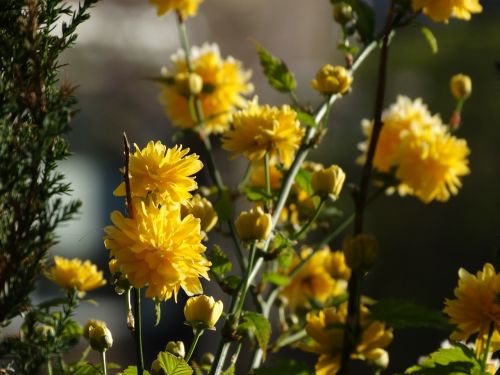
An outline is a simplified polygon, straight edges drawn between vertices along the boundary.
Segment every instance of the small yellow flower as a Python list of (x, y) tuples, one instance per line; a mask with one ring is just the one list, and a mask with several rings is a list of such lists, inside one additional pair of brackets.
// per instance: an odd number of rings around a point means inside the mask
[(374, 264), (378, 256), (378, 246), (376, 238), (373, 236), (362, 234), (360, 234), (355, 236), (347, 235), (344, 240), (342, 246), (345, 257), (346, 264), (352, 269), (355, 270), (368, 271)]
[(184, 313), (186, 321), (189, 324), (194, 328), (213, 329), (223, 311), (223, 304), (220, 300), (216, 302), (211, 296), (199, 295), (200, 296), (195, 296), (188, 299), (184, 308)]
[(190, 201), (185, 204), (181, 205), (181, 215), (184, 219), (184, 217), (190, 214), (196, 218), (200, 219), (200, 225), (203, 232), (207, 233), (214, 227), (218, 220), (217, 212), (216, 213), (211, 202), (205, 198), (200, 196), (199, 194), (195, 194)]
[(331, 276), (336, 279), (346, 280), (346, 281), (350, 279), (351, 273), (351, 269), (347, 265), (343, 251), (334, 251), (330, 253), (330, 254), (325, 264), (325, 267)]
[(457, 74), (452, 77), (450, 83), (450, 89), (452, 94), (457, 100), (461, 100), (466, 99), (471, 95), (472, 89), (472, 81), (470, 77), (466, 75), (462, 74)]
[(103, 278), (103, 273), (97, 269), (96, 265), (87, 260), (83, 262), (79, 259), (68, 259), (58, 256), (54, 256), (55, 265), (49, 269), (46, 276), (57, 285), (65, 289), (70, 289), (75, 288), (80, 292), (86, 292), (100, 287), (106, 284), (106, 282)]
[(478, 0), (412, 0), (412, 7), (415, 12), (421, 11), (435, 22), (443, 22), (447, 23), (450, 17), (452, 17), (464, 20), (470, 20), (471, 14), (482, 12), (482, 7)]
[[(320, 311), (308, 314), (306, 320), (307, 320), (306, 331), (313, 341), (311, 345), (302, 347), (306, 350), (320, 354), (320, 356), (315, 367), (316, 371), (316, 375), (335, 375), (340, 368), (340, 364), (344, 338), (344, 330), (342, 326), (346, 323), (347, 311), (347, 304), (343, 303), (338, 309), (332, 308), (327, 308)], [(388, 365), (388, 353), (384, 350), (392, 341), (393, 337), (392, 330), (387, 328), (383, 323), (371, 320), (367, 309), (362, 306), (361, 313), (361, 322), (362, 332), (360, 337), (351, 356), (352, 359), (366, 360), (370, 364), (379, 367), (383, 367)]]
[(453, 340), (466, 340), (471, 336), (477, 333), (480, 337), (487, 336), (491, 324), (496, 332), (500, 332), (500, 306), (499, 302), (500, 290), (500, 276), (492, 265), (488, 263), (475, 275), (471, 274), (462, 268), (459, 271), (459, 278), (458, 285), (454, 292), (456, 299), (446, 299), (444, 311), (450, 318), (451, 323), (457, 325), (457, 330), (452, 335)]
[(241, 240), (246, 241), (263, 240), (267, 238), (271, 231), (272, 219), (270, 214), (264, 212), (261, 207), (255, 207), (248, 212), (244, 210), (235, 221), (236, 228)]
[(89, 320), (85, 325), (83, 329), (83, 333), (84, 337), (88, 340), (91, 347), (95, 350), (99, 352), (103, 352), (111, 348), (113, 343), (112, 335), (105, 322), (98, 320)]
[[(332, 254), (329, 248), (324, 248), (317, 251), (302, 268), (292, 279), (289, 284), (282, 289), (281, 295), (286, 298), (287, 307), (291, 310), (294, 311), (300, 308), (309, 308), (309, 302), (312, 300), (323, 303), (328, 299), (339, 295), (345, 292), (347, 285), (344, 280), (336, 280), (330, 273), (326, 267), (329, 263), (331, 255)], [(309, 248), (303, 248), (300, 253), (300, 257), (295, 255), (290, 268), (290, 272), (305, 258), (310, 255), (313, 250)]]
[[(180, 145), (173, 148), (168, 148), (158, 141), (155, 143), (151, 141), (142, 150), (135, 144), (136, 151), (130, 155), (129, 169), (131, 189), (132, 196), (144, 198), (153, 193), (156, 202), (164, 204), (181, 203), (187, 200), (191, 197), (190, 191), (197, 189), (197, 184), (193, 175), (202, 169), (203, 165), (196, 154), (188, 154), (190, 150), (188, 148), (184, 149)], [(125, 184), (123, 181), (113, 193), (117, 196), (126, 196)]]
[[(206, 133), (221, 133), (227, 130), (232, 117), (233, 112), (246, 106), (247, 101), (244, 95), (250, 94), (253, 90), (253, 86), (249, 81), (251, 77), (251, 72), (243, 69), (241, 62), (231, 57), (222, 58), (218, 46), (214, 44), (204, 44), (201, 48), (193, 46), (191, 53), (193, 72), (190, 77), (194, 74), (201, 79), (202, 89), (197, 96), (200, 103), (205, 120), (202, 126)], [(161, 86), (160, 100), (164, 107), (166, 114), (175, 126), (185, 129), (195, 128), (196, 122), (191, 116), (189, 100), (184, 91), (179, 92), (179, 85), (166, 84)], [(184, 51), (180, 51), (172, 56), (173, 68), (167, 72), (169, 76), (180, 78), (179, 74), (188, 74)], [(200, 82), (196, 77), (194, 84), (196, 90)]]
[(313, 172), (311, 178), (311, 182), (312, 188), (315, 194), (322, 196), (331, 196), (336, 200), (339, 196), (344, 183), (346, 176), (344, 172), (338, 165), (333, 165), (328, 168)]
[(157, 13), (159, 17), (171, 11), (178, 11), (183, 19), (185, 19), (189, 16), (195, 16), (197, 12), (198, 7), (203, 0), (149, 0), (150, 3), (157, 7)]
[(233, 129), (224, 134), (223, 143), (223, 148), (233, 153), (233, 156), (242, 154), (251, 161), (262, 160), (267, 152), (271, 159), (275, 159), (287, 167), (292, 163), (294, 154), (299, 147), (304, 133), (297, 118), (297, 113), (290, 107), (285, 105), (280, 108), (267, 106), (259, 106), (256, 98), (247, 108), (238, 112), (233, 115)]
[(116, 260), (123, 273), (134, 287), (139, 288), (147, 286), (146, 297), (167, 300), (173, 295), (176, 299), (180, 287), (189, 295), (202, 293), (202, 286), (198, 277), (203, 277), (207, 279), (210, 262), (203, 257), (205, 247), (202, 243), (203, 236), (200, 230), (200, 220), (189, 214), (181, 220), (180, 207), (163, 205), (161, 207), (152, 203), (148, 204), (142, 201), (134, 201), (134, 218), (124, 217), (119, 211), (115, 211), (110, 215), (113, 225), (105, 228), (105, 246)]
[(349, 72), (342, 66), (334, 66), (327, 64), (322, 67), (316, 74), (316, 78), (311, 81), (311, 86), (322, 94), (325, 95), (340, 94), (344, 94), (350, 89), (353, 79)]

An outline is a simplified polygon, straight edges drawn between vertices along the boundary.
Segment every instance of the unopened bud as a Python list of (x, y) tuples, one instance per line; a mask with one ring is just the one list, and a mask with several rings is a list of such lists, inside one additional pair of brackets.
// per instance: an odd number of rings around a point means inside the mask
[(374, 264), (378, 256), (378, 246), (376, 238), (370, 235), (360, 234), (355, 236), (349, 235), (344, 239), (342, 247), (347, 265), (353, 270), (368, 271)]
[(341, 66), (334, 66), (327, 64), (322, 67), (317, 73), (315, 78), (311, 82), (311, 86), (322, 94), (324, 95), (343, 94), (350, 89), (353, 79), (348, 70)]
[(272, 221), (271, 215), (263, 211), (261, 207), (257, 207), (247, 212), (245, 211), (241, 213), (235, 222), (236, 228), (241, 240), (243, 241), (262, 240), (266, 239), (271, 231)]
[(169, 342), (168, 342), (166, 347), (166, 351), (178, 357), (184, 358), (186, 353), (185, 352), (185, 347), (183, 342), (181, 341), (171, 341)]
[(83, 334), (85, 338), (89, 341), (91, 348), (99, 352), (103, 352), (107, 350), (111, 347), (113, 343), (113, 339), (110, 331), (107, 327), (105, 322), (98, 320), (89, 320), (85, 325), (83, 330)]
[(195, 329), (201, 328), (204, 329), (215, 329), (215, 325), (223, 312), (223, 305), (222, 301), (215, 301), (212, 296), (200, 295), (199, 296), (189, 297), (184, 308), (185, 321)]
[(353, 18), (353, 12), (352, 7), (348, 4), (347, 4), (343, 2), (339, 3), (336, 3), (333, 7), (333, 16), (335, 21), (342, 25), (344, 25), (351, 21)]
[(203, 88), (203, 81), (202, 77), (195, 73), (181, 72), (183, 73), (177, 73), (174, 78), (175, 86), (179, 94), (186, 97), (199, 94)]
[(211, 366), (213, 363), (214, 359), (215, 359), (213, 354), (208, 352), (208, 353), (203, 354), (201, 361), (201, 365), (204, 366)]
[(316, 171), (312, 174), (311, 181), (312, 188), (315, 194), (322, 196), (330, 196), (334, 199), (338, 198), (342, 189), (346, 176), (342, 169), (338, 165), (333, 165), (328, 168)]
[(185, 204), (186, 205), (181, 205), (181, 216), (184, 217), (191, 213), (195, 218), (200, 219), (200, 227), (203, 232), (207, 233), (214, 227), (217, 222), (218, 218), (217, 214), (215, 211), (211, 202), (205, 198), (200, 196), (199, 194), (195, 194), (190, 201)]
[(383, 369), (387, 368), (389, 363), (389, 355), (387, 351), (383, 349), (379, 348), (377, 348), (372, 351), (370, 356), (371, 360), (370, 359), (371, 364), (378, 368)]
[(37, 325), (35, 329), (36, 333), (41, 336), (44, 340), (48, 340), (47, 339), (55, 336), (55, 332), (54, 327), (44, 324), (39, 324), (41, 325)]
[(472, 81), (470, 77), (466, 75), (462, 74), (457, 74), (451, 78), (450, 87), (452, 95), (458, 100), (462, 100), (467, 99), (471, 95), (472, 89)]

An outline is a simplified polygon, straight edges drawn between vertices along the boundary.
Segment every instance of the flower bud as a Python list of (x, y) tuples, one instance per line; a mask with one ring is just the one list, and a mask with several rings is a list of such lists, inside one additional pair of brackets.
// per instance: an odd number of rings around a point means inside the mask
[(201, 230), (207, 233), (214, 227), (217, 222), (218, 218), (216, 213), (211, 202), (198, 194), (195, 194), (189, 202), (184, 205), (181, 205), (181, 214), (182, 218), (190, 214), (199, 219), (200, 219), (200, 224)]
[(389, 355), (387, 351), (383, 349), (379, 348), (376, 348), (371, 351), (370, 356), (370, 363), (376, 367), (382, 369), (384, 369), (388, 367), (389, 361)]
[(368, 271), (374, 264), (378, 256), (378, 246), (376, 238), (370, 235), (361, 234), (356, 236), (349, 235), (344, 239), (342, 247), (347, 265), (353, 270)]
[(198, 94), (202, 91), (203, 87), (203, 81), (202, 77), (195, 73), (180, 72), (176, 74), (174, 78), (175, 87), (180, 95), (187, 97)]
[(35, 327), (35, 329), (36, 333), (40, 335), (44, 340), (48, 340), (47, 339), (55, 336), (55, 332), (54, 327), (44, 324), (40, 324)]
[(327, 64), (322, 67), (316, 74), (316, 78), (311, 81), (312, 87), (323, 95), (342, 94), (346, 92), (350, 89), (353, 79), (349, 72), (344, 67), (340, 66), (334, 66)]
[(121, 270), (119, 265), (117, 259), (111, 259), (108, 264), (110, 272), (110, 273), (114, 275), (115, 274), (121, 272)]
[(328, 168), (317, 171), (312, 174), (311, 181), (312, 188), (315, 194), (322, 196), (330, 196), (334, 199), (337, 199), (339, 196), (345, 180), (346, 176), (342, 169), (338, 165), (333, 165)]
[(107, 327), (105, 322), (98, 320), (89, 320), (85, 325), (83, 330), (83, 334), (85, 338), (89, 341), (91, 348), (99, 352), (103, 352), (107, 350), (111, 347), (113, 343), (113, 339), (110, 331)]
[(183, 342), (181, 341), (172, 341), (168, 342), (166, 347), (166, 351), (178, 357), (184, 358), (185, 356), (185, 347)]
[(242, 241), (263, 240), (267, 238), (271, 231), (272, 221), (271, 215), (264, 212), (261, 207), (257, 207), (247, 212), (245, 211), (240, 214), (235, 223), (237, 231)]
[(200, 295), (188, 299), (184, 308), (184, 314), (187, 323), (193, 327), (193, 329), (215, 329), (214, 327), (223, 312), (223, 304), (221, 300), (215, 302), (212, 296)]
[(213, 354), (209, 352), (205, 353), (204, 353), (201, 360), (201, 365), (207, 366), (211, 366), (213, 363), (215, 358)]
[(450, 87), (452, 95), (458, 100), (462, 100), (467, 99), (471, 95), (472, 89), (472, 82), (470, 77), (466, 75), (462, 74), (457, 74), (451, 78)]
[(342, 2), (334, 4), (333, 9), (333, 14), (334, 20), (338, 23), (342, 25), (344, 25), (351, 21), (353, 18), (353, 12), (352, 8), (349, 4)]

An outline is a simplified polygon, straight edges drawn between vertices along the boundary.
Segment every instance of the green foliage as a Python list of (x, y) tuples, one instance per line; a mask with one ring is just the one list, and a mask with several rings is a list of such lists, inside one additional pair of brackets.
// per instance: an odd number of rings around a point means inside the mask
[(297, 120), (299, 120), (302, 124), (313, 127), (316, 126), (316, 122), (313, 116), (305, 112), (299, 111), (297, 111)]
[(290, 281), (290, 277), (288, 276), (277, 273), (271, 272), (267, 272), (263, 274), (263, 280), (279, 286), (284, 286), (288, 285)]
[(232, 264), (227, 256), (218, 245), (214, 245), (213, 249), (208, 258), (212, 264), (211, 267), (211, 272), (218, 277), (223, 277), (224, 275), (232, 270)]
[(155, 326), (158, 326), (160, 322), (161, 318), (161, 300), (156, 300), (154, 301), (155, 309)]
[(225, 221), (232, 219), (232, 202), (229, 191), (227, 189), (222, 191), (219, 197), (215, 203), (214, 208), (217, 213), (220, 222)]
[(239, 325), (238, 330), (241, 332), (246, 332), (254, 335), (260, 348), (265, 356), (267, 348), (271, 333), (271, 326), (269, 321), (261, 314), (254, 312), (248, 311), (243, 312), (243, 322)]
[(450, 348), (443, 348), (439, 349), (424, 360), (419, 365), (413, 366), (405, 371), (405, 374), (426, 375), (457, 375), (462, 374), (477, 375), (481, 375), (481, 368), (480, 364), (476, 358), (473, 351), (464, 345), (459, 344)]
[[(137, 367), (135, 366), (129, 366), (120, 374), (125, 375), (136, 375), (138, 374)], [(143, 375), (150, 375), (150, 372), (146, 370), (144, 370), (143, 373)]]
[(436, 38), (430, 29), (424, 26), (421, 26), (421, 31), (426, 40), (430, 47), (433, 54), (437, 54), (439, 50), (438, 45), (437, 39)]
[(312, 174), (308, 171), (303, 169), (300, 169), (295, 178), (295, 182), (298, 184), (301, 189), (305, 191), (308, 195), (312, 195), (314, 194), (311, 183)]
[(159, 363), (161, 367), (166, 373), (166, 375), (190, 375), (193, 373), (193, 369), (187, 364), (184, 359), (167, 352), (160, 352), (157, 358)]
[[(75, 112), (76, 101), (73, 95), (74, 88), (66, 82), (59, 82), (58, 73), (61, 63), (58, 56), (76, 40), (75, 28), (89, 17), (88, 10), (97, 0), (85, 0), (75, 9), (60, 0), (4, 0), (0, 14), (0, 166), (0, 264), (0, 325), (5, 325), (29, 305), (28, 295), (34, 288), (35, 280), (40, 273), (47, 251), (56, 241), (55, 230), (59, 224), (72, 218), (80, 206), (79, 202), (64, 203), (61, 197), (71, 191), (62, 174), (57, 171), (57, 163), (69, 155), (67, 143), (62, 136), (70, 130), (70, 121)], [(63, 16), (69, 18), (69, 22), (59, 22)], [(54, 33), (59, 28), (60, 36)]]
[(293, 74), (282, 60), (274, 56), (259, 43), (255, 42), (255, 44), (263, 71), (270, 85), (279, 92), (286, 93), (291, 92), (296, 88), (297, 84)]
[(221, 374), (224, 375), (235, 375), (235, 366), (236, 365), (232, 364)]
[(264, 367), (254, 370), (253, 375), (276, 375), (280, 374), (295, 375), (312, 375), (313, 373), (303, 362), (299, 362), (292, 359), (288, 360), (282, 360), (278, 361), (275, 365), (268, 367)]
[(266, 193), (265, 189), (257, 187), (246, 187), (245, 189), (245, 193), (248, 200), (251, 201), (258, 202), (267, 201), (273, 198), (273, 196)]
[(435, 311), (419, 305), (411, 301), (395, 299), (380, 300), (370, 308), (372, 318), (376, 320), (384, 322), (393, 327), (402, 329), (409, 328), (429, 328), (447, 331), (451, 331), (452, 327), (440, 311)]
[(340, 3), (343, 2), (350, 5), (355, 13), (357, 17), (355, 25), (356, 30), (364, 44), (368, 44), (370, 42), (374, 39), (375, 25), (375, 16), (373, 8), (366, 3), (362, 0), (330, 0), (332, 4)]

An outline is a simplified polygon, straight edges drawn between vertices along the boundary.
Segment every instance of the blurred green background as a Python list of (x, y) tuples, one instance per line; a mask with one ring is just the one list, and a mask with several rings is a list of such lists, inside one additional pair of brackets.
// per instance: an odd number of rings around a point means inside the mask
[[(444, 297), (451, 297), (456, 283), (459, 266), (475, 273), (486, 261), (493, 261), (499, 244), (500, 220), (500, 79), (493, 62), (500, 59), (500, 6), (498, 1), (482, 1), (485, 11), (470, 22), (451, 22), (447, 25), (437, 25), (421, 19), (435, 34), (439, 43), (439, 54), (433, 55), (418, 27), (410, 27), (397, 34), (391, 47), (386, 105), (392, 104), (399, 94), (423, 98), (433, 113), (439, 113), (446, 121), (452, 112), (454, 103), (449, 92), (449, 78), (459, 72), (471, 75), (474, 85), (473, 94), (463, 110), (463, 125), (457, 136), (466, 138), (472, 151), (470, 158), (471, 175), (463, 179), (463, 190), (447, 203), (424, 204), (414, 198), (383, 197), (371, 206), (366, 217), (366, 231), (378, 236), (382, 253), (380, 261), (366, 279), (364, 292), (374, 298), (391, 297), (408, 298), (433, 308), (442, 309)], [(74, 122), (74, 128), (69, 138), (74, 155), (62, 167), (73, 185), (74, 195), (84, 201), (81, 218), (61, 231), (62, 240), (53, 253), (91, 258), (106, 270), (107, 253), (102, 243), (103, 227), (109, 224), (109, 213), (114, 209), (123, 209), (121, 200), (111, 195), (121, 178), (118, 169), (122, 164), (122, 133), (126, 131), (130, 140), (142, 146), (149, 140), (158, 140), (171, 145), (172, 128), (157, 99), (159, 90), (147, 77), (158, 76), (161, 67), (169, 64), (169, 56), (180, 47), (173, 14), (159, 19), (145, 0), (105, 0), (95, 6), (90, 21), (82, 26), (77, 46), (64, 56), (69, 65), (62, 76), (80, 86), (77, 92), (81, 110)], [(223, 56), (232, 55), (253, 71), (253, 82), (261, 103), (283, 104), (288, 98), (271, 90), (262, 75), (251, 37), (287, 62), (299, 82), (298, 96), (304, 102), (316, 105), (322, 100), (310, 87), (309, 83), (319, 67), (326, 63), (343, 64), (343, 58), (336, 50), (339, 31), (331, 16), (331, 6), (327, 0), (239, 0), (206, 0), (200, 8), (199, 16), (187, 22), (192, 45), (199, 45), (206, 41), (218, 43)], [(358, 155), (357, 144), (363, 139), (359, 121), (372, 115), (376, 77), (377, 54), (372, 54), (355, 77), (352, 93), (334, 105), (329, 131), (323, 147), (313, 152), (311, 159), (341, 165), (347, 172), (349, 183), (358, 183), (361, 169), (353, 162)], [(126, 329), (123, 301), (108, 288), (95, 293), (101, 307), (84, 307), (79, 321), (92, 317), (108, 321), (117, 341), (109, 353), (110, 359), (127, 364), (133, 356), (132, 340)], [(445, 337), (440, 332), (411, 330), (396, 333), (391, 349), (391, 366), (388, 373), (402, 370), (415, 362), (419, 356), (434, 350)], [(160, 328), (153, 329), (152, 304), (148, 304), (145, 321), (147, 361), (171, 339), (191, 338), (189, 328), (180, 325), (183, 301), (176, 305), (171, 300), (165, 304)], [(245, 165), (241, 159), (227, 162), (227, 153), (217, 150), (215, 159), (224, 166), (223, 177), (234, 187), (241, 175)], [(210, 332), (201, 339), (203, 349), (214, 351), (217, 334)], [(340, 205), (347, 212), (352, 211), (352, 202), (346, 188)], [(388, 1), (375, 1), (380, 26)], [(56, 290), (42, 282), (38, 298)], [(208, 292), (225, 298), (215, 284), (207, 287)], [(185, 142), (200, 153), (199, 144), (188, 138)], [(199, 175), (200, 184), (207, 183), (206, 176)]]

